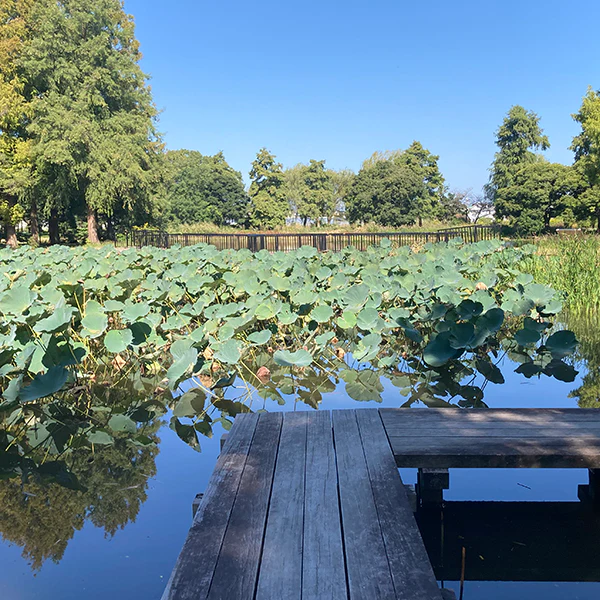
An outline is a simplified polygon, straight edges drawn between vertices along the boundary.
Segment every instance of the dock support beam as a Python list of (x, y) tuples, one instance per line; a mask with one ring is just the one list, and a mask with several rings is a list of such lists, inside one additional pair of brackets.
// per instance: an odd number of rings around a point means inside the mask
[(583, 502), (589, 502), (596, 511), (600, 511), (600, 469), (588, 469), (589, 483), (584, 485), (579, 485), (578, 490), (578, 497)]
[(416, 488), (417, 496), (417, 501), (419, 506), (437, 504), (443, 503), (443, 490), (449, 489), (449, 473), (448, 469), (433, 469), (419, 468)]

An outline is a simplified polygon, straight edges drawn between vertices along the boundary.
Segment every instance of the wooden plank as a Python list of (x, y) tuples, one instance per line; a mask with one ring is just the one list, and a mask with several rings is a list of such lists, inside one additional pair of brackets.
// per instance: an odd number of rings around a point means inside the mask
[(372, 600), (396, 598), (394, 587), (370, 482), (356, 417), (356, 410), (333, 410), (333, 427), (343, 528), (344, 543), (350, 600), (368, 599)]
[(373, 495), (395, 589), (396, 598), (404, 600), (439, 600), (441, 595), (401, 479), (396, 466), (383, 426), (379, 412), (372, 410), (357, 410), (356, 415)]
[(595, 437), (569, 438), (539, 438), (535, 439), (476, 437), (461, 438), (460, 436), (411, 438), (390, 436), (389, 440), (398, 466), (407, 467), (451, 468), (518, 468), (600, 468), (600, 439)]
[(338, 481), (336, 468), (331, 415), (328, 411), (308, 412), (305, 494), (305, 508), (303, 558), (302, 600), (347, 600), (347, 591), (341, 527), (341, 518), (338, 493)]
[[(282, 413), (261, 413), (259, 419), (240, 483), (237, 496), (233, 507), (208, 596), (210, 600), (250, 599), (254, 596), (272, 484), (282, 422)], [(229, 439), (225, 447), (229, 446)]]
[(552, 421), (559, 423), (572, 422), (600, 422), (600, 409), (582, 409), (578, 408), (556, 409), (519, 408), (509, 409), (471, 409), (449, 408), (426, 408), (422, 409), (408, 408), (381, 408), (380, 412), (386, 429), (396, 421), (402, 423), (409, 419), (413, 421), (422, 420), (432, 422), (436, 419), (443, 421), (454, 419), (466, 422), (492, 422), (505, 421), (511, 423), (521, 422), (530, 423), (545, 423)]
[(307, 429), (305, 412), (284, 414), (267, 522), (256, 596), (256, 600), (279, 600), (283, 598), (291, 600), (302, 598), (302, 560), (304, 513), (304, 482), (306, 466), (306, 445)]
[(258, 421), (258, 416), (253, 414), (243, 414), (236, 418), (227, 443), (218, 460), (194, 519), (193, 523), (163, 595), (163, 600), (204, 600), (207, 596), (229, 519), (235, 500)]
[(486, 423), (470, 425), (462, 425), (458, 423), (450, 423), (443, 425), (432, 424), (426, 425), (421, 425), (413, 427), (406, 425), (399, 427), (395, 426), (387, 428), (387, 433), (389, 437), (421, 438), (451, 437), (455, 436), (466, 437), (483, 437), (529, 439), (562, 438), (566, 437), (600, 439), (600, 423), (596, 426), (566, 424), (565, 426), (551, 425), (547, 427), (534, 427), (527, 425), (514, 426), (502, 424), (496, 426), (492, 423)]

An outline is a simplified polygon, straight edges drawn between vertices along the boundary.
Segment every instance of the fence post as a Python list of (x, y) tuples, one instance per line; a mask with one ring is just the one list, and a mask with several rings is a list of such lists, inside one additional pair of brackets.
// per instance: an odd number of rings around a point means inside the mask
[(474, 225), (473, 228), (473, 236), (474, 242), (478, 242), (478, 230), (477, 225)]

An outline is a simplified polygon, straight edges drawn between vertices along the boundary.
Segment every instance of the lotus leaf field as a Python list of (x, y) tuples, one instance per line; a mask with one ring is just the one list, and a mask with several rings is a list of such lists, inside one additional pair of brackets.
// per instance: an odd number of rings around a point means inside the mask
[(458, 240), (413, 250), (383, 240), (380, 247), (321, 254), (309, 246), (292, 253), (221, 251), (207, 245), (165, 249), (66, 248), (1, 250), (0, 263), (5, 276), (0, 282), (0, 382), (4, 391), (0, 406), (0, 476), (43, 477), (77, 489), (79, 484), (68, 468), (71, 450), (110, 444), (122, 438), (139, 447), (155, 443), (151, 433), (154, 422), (168, 413), (173, 430), (187, 443), (199, 449), (199, 435), (209, 435), (217, 421), (227, 428), (239, 412), (268, 409), (271, 402), (302, 401), (317, 409), (323, 395), (343, 382), (347, 395), (358, 401), (379, 400), (385, 380), (398, 388), (398, 405), (482, 407), (486, 385), (503, 383), (502, 358), (508, 354), (524, 377), (547, 376), (572, 382), (577, 374), (570, 359), (577, 343), (574, 334), (556, 327), (552, 319), (561, 309), (561, 297), (519, 270), (519, 263), (532, 252), (532, 247), (513, 248), (495, 240), (464, 245)]

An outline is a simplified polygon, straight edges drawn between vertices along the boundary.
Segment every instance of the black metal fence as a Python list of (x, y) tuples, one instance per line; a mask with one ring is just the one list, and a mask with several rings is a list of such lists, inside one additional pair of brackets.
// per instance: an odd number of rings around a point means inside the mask
[(312, 246), (321, 251), (338, 251), (349, 246), (362, 250), (380, 243), (382, 239), (386, 238), (396, 245), (418, 245), (430, 242), (448, 241), (453, 238), (460, 237), (466, 242), (475, 242), (499, 237), (499, 229), (492, 225), (469, 225), (429, 232), (415, 231), (372, 233), (257, 233), (169, 233), (157, 230), (133, 230), (125, 235), (125, 245), (137, 247), (150, 246), (168, 248), (175, 245), (186, 246), (202, 243), (213, 245), (220, 250), (227, 249), (250, 249), (253, 253), (261, 250), (274, 251), (292, 251), (304, 246)]

